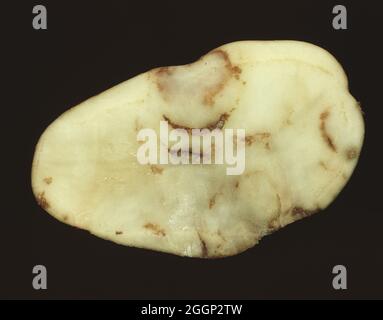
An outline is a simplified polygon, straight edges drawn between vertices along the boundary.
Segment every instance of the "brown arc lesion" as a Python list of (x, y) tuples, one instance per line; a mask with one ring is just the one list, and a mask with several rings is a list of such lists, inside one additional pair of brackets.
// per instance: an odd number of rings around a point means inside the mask
[[(197, 87), (198, 94), (193, 95), (193, 98), (201, 99), (201, 103), (205, 106), (211, 107), (214, 106), (217, 95), (224, 89), (228, 81), (232, 78), (240, 81), (241, 68), (237, 65), (233, 64), (227, 52), (221, 49), (216, 49), (203, 56), (195, 62), (186, 65), (180, 66), (161, 67), (152, 71), (154, 75), (157, 88), (165, 100), (169, 101), (170, 97), (175, 94), (187, 95), (191, 92), (195, 92)], [(179, 74), (190, 72), (190, 68), (201, 68), (202, 75), (201, 79), (195, 81), (185, 82), (185, 80), (180, 87), (177, 77)], [(218, 67), (214, 64), (210, 70), (209, 67), (205, 68), (206, 63), (206, 59), (213, 59), (214, 62), (218, 63)], [(212, 71), (218, 76), (209, 81)]]
[(225, 67), (227, 71), (226, 76), (223, 76), (221, 81), (208, 89), (205, 93), (203, 100), (204, 105), (213, 106), (215, 102), (215, 98), (221, 90), (222, 91), (229, 79), (232, 77), (239, 81), (242, 70), (239, 66), (233, 65), (231, 61), (227, 52), (221, 49), (216, 49), (208, 54), (212, 54), (219, 55), (225, 62)]
[(322, 137), (328, 146), (333, 152), (337, 152), (337, 150), (332, 138), (331, 137), (328, 132), (326, 126), (326, 122), (330, 114), (328, 110), (326, 110), (320, 114), (320, 126), (319, 126)]
[(169, 125), (174, 129), (182, 129), (186, 130), (189, 134), (191, 134), (193, 129), (203, 130), (204, 129), (212, 130), (217, 129), (222, 129), (229, 118), (230, 114), (226, 112), (221, 114), (217, 120), (206, 124), (206, 125), (200, 128), (195, 128), (177, 123), (171, 120), (168, 116), (164, 115), (163, 114), (163, 119), (168, 122)]
[(216, 49), (207, 54), (215, 54), (221, 56), (221, 57), (225, 62), (225, 67), (229, 70), (230, 74), (238, 80), (240, 79), (240, 75), (242, 72), (241, 68), (239, 66), (235, 65), (232, 64), (232, 61), (231, 61), (227, 52), (221, 49)]
[[(223, 129), (226, 123), (230, 116), (230, 113), (234, 111), (236, 109), (232, 108), (229, 112), (225, 112), (220, 115), (218, 119), (212, 122), (208, 123), (203, 127), (199, 128), (187, 126), (177, 123), (170, 119), (168, 116), (164, 115), (162, 116), (163, 118), (168, 124), (170, 126), (174, 129), (181, 129), (186, 130), (186, 132), (190, 135), (192, 135), (193, 131), (192, 130), (202, 130), (206, 129), (210, 131), (219, 130)], [(177, 156), (180, 157), (182, 152), (188, 152), (190, 158), (194, 157), (192, 156), (197, 156), (201, 158), (204, 156), (201, 152), (197, 153), (193, 153), (193, 151), (190, 147), (188, 151), (180, 150), (177, 151)], [(171, 147), (170, 149), (169, 147), (167, 152), (172, 153)]]

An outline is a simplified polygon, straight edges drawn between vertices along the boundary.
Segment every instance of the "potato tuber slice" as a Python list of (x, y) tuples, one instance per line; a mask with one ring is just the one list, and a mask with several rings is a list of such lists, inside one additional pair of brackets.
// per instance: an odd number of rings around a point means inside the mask
[[(171, 253), (184, 256), (209, 258), (234, 255), (253, 246), (265, 235), (290, 223), (327, 207), (348, 181), (357, 162), (363, 142), (364, 124), (359, 105), (348, 91), (347, 79), (341, 66), (327, 51), (308, 43), (293, 41), (243, 41), (221, 46), (190, 65), (158, 68), (139, 75), (96, 96), (67, 111), (50, 125), (41, 136), (36, 149), (32, 167), (32, 187), (38, 203), (54, 217), (68, 224), (85, 229), (98, 236), (121, 244)], [(160, 120), (167, 120), (173, 128), (207, 128), (212, 129), (241, 128), (246, 130), (246, 166), (243, 175), (226, 175), (225, 165), (141, 165), (135, 156), (140, 145), (136, 138), (141, 128), (151, 128), (158, 132)]]

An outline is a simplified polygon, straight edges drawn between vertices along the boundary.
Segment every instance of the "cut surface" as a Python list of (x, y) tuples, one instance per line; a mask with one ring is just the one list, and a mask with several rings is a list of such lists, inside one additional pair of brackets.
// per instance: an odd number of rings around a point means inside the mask
[[(137, 76), (86, 101), (64, 113), (45, 130), (37, 145), (32, 167), (32, 189), (40, 206), (56, 218), (68, 224), (85, 229), (98, 236), (121, 244), (193, 257), (222, 257), (236, 254), (253, 246), (265, 235), (290, 223), (327, 207), (348, 181), (354, 169), (362, 147), (364, 132), (363, 118), (358, 104), (348, 91), (347, 79), (341, 66), (327, 51), (311, 44), (294, 41), (245, 41), (227, 44), (210, 52), (194, 63), (183, 66), (157, 68)], [(227, 176), (225, 165), (141, 165), (136, 158), (138, 148), (137, 133), (141, 128), (153, 128), (158, 134), (160, 120), (166, 120), (172, 128), (184, 128), (190, 133), (192, 128), (223, 129), (246, 129), (246, 166), (243, 175)]]

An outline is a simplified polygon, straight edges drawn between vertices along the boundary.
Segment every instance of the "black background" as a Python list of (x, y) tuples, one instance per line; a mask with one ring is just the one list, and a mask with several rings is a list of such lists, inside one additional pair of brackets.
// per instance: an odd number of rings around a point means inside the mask
[[(218, 299), (299, 298), (324, 298), (339, 299), (362, 298), (383, 298), (383, 282), (382, 233), (383, 221), (381, 157), (382, 103), (379, 97), (382, 91), (382, 50), (381, 46), (383, 15), (377, 6), (378, 1), (339, 2), (348, 8), (348, 30), (335, 31), (332, 27), (332, 8), (338, 2), (322, 1), (108, 1), (19, 1), (14, 8), (2, 12), (3, 20), (9, 18), (2, 50), (5, 74), (2, 127), (4, 134), (2, 154), (5, 162), (1, 227), (0, 298), (214, 298)], [(34, 148), (40, 135), (49, 123), (70, 107), (131, 77), (155, 67), (190, 63), (208, 51), (225, 43), (240, 40), (264, 40), (288, 39), (308, 41), (323, 47), (336, 56), (349, 76), (350, 91), (362, 104), (366, 125), (365, 143), (358, 166), (350, 182), (331, 206), (321, 213), (295, 223), (265, 238), (255, 247), (237, 256), (214, 260), (192, 259), (116, 245), (59, 222), (43, 211), (35, 202), (30, 185), (30, 170)], [(32, 28), (32, 7), (37, 4), (45, 4), (48, 10), (48, 31), (37, 31)], [(41, 263), (48, 268), (48, 291), (32, 290), (32, 267)], [(348, 289), (335, 291), (332, 287), (332, 267), (338, 264), (346, 265), (348, 272)]]

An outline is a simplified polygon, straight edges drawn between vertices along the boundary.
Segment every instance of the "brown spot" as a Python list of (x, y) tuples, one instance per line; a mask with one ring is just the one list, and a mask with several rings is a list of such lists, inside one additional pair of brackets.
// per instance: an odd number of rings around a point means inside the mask
[(209, 209), (213, 209), (211, 208), (215, 205), (216, 201), (216, 195), (214, 195), (209, 201)]
[(240, 185), (239, 181), (236, 181), (235, 186), (236, 189), (240, 188), (239, 187), (239, 183)]
[(217, 192), (211, 199), (210, 197), (209, 204), (209, 209), (211, 209), (216, 203), (217, 196), (224, 194), (221, 192)]
[(356, 158), (357, 158), (358, 154), (358, 152), (355, 148), (351, 148), (346, 151), (346, 156), (348, 160), (352, 160)]
[(68, 216), (66, 215), (65, 215), (62, 217), (63, 221), (67, 221), (68, 220)]
[(326, 129), (326, 120), (328, 119), (329, 115), (329, 111), (325, 111), (320, 114), (320, 128), (321, 134), (324, 140), (329, 147), (332, 151), (336, 152), (336, 148), (333, 142)]
[(267, 149), (270, 149), (270, 145), (268, 140), (271, 136), (271, 133), (267, 132), (263, 132), (261, 133), (257, 133), (245, 137), (245, 142), (247, 146), (251, 146), (254, 142), (260, 142), (264, 144)]
[(285, 126), (289, 126), (293, 124), (292, 123), (290, 119), (289, 118), (285, 120), (284, 123)]
[(162, 174), (162, 173), (164, 169), (160, 167), (153, 165), (151, 165), (150, 168), (153, 174)]
[(137, 118), (135, 120), (135, 131), (138, 133), (143, 127)]
[(240, 75), (242, 71), (240, 67), (236, 66), (235, 66), (231, 68), (232, 72), (237, 80), (239, 80), (239, 75)]
[(197, 129), (201, 130), (206, 129), (211, 130), (211, 131), (215, 129), (222, 129), (224, 126), (230, 115), (228, 113), (224, 113), (220, 115), (220, 117), (216, 121), (209, 123), (202, 128), (193, 128), (179, 124), (178, 124), (174, 122), (168, 117), (164, 115), (163, 114), (163, 119), (168, 122), (169, 125), (174, 129), (182, 129), (186, 130), (189, 134), (191, 134), (193, 129)]
[(348, 178), (349, 178), (347, 174), (343, 173), (342, 176), (344, 180), (348, 180)]
[(160, 67), (160, 68), (156, 70), (156, 74), (159, 75), (171, 75), (173, 72), (170, 67)]
[(279, 194), (277, 192), (276, 196), (278, 204), (278, 211), (277, 216), (272, 219), (268, 224), (268, 228), (271, 232), (272, 231), (279, 229), (281, 227), (279, 219), (282, 213), (282, 204), (281, 199)]
[(327, 119), (329, 115), (329, 112), (327, 111), (323, 112), (320, 114), (320, 120), (322, 120), (322, 121)]
[(247, 136), (246, 135), (245, 140), (246, 145), (250, 146), (255, 141), (255, 137), (253, 136)]
[(294, 207), (291, 212), (291, 215), (294, 217), (303, 218), (311, 215), (317, 212), (319, 210), (308, 210), (304, 209), (301, 207)]
[(47, 177), (43, 179), (44, 182), (49, 185), (50, 184), (51, 184), (53, 179), (51, 178), (53, 177)]
[(208, 255), (208, 249), (206, 244), (204, 240), (201, 240), (202, 258), (203, 257), (207, 257)]
[(281, 199), (279, 194), (278, 193), (276, 194), (278, 205), (278, 215), (281, 215), (282, 211), (282, 204)]
[(255, 137), (253, 136), (247, 136), (246, 135), (245, 140), (246, 145), (251, 146), (255, 140)]
[(44, 191), (40, 193), (39, 193), (36, 198), (38, 205), (42, 207), (44, 209), (46, 209), (50, 207), (49, 203), (48, 202), (45, 197), (45, 191)]
[(116, 236), (117, 235), (119, 235), (123, 234), (123, 231), (115, 231)]
[(292, 214), (293, 216), (298, 215), (304, 215), (306, 214), (306, 210), (302, 209), (304, 208), (298, 207), (294, 207), (292, 210)]
[(151, 230), (154, 234), (158, 236), (162, 236), (162, 237), (166, 235), (165, 231), (158, 226), (158, 225), (150, 223), (146, 223), (144, 226), (144, 228)]
[(278, 216), (274, 218), (268, 223), (268, 228), (270, 232), (273, 231), (277, 230), (277, 229), (281, 228), (281, 226), (279, 220), (279, 216)]
[(319, 164), (323, 169), (328, 170), (328, 168), (324, 161), (320, 161)]
[(222, 234), (220, 230), (219, 231), (218, 229), (217, 234), (223, 241), (226, 241), (226, 239)]
[(287, 110), (286, 114), (285, 119), (283, 122), (283, 126), (286, 127), (290, 126), (293, 123), (291, 119), (294, 113), (294, 108), (290, 106), (289, 106), (285, 109)]
[(201, 249), (201, 256), (204, 258), (208, 257), (208, 253), (209, 254), (207, 245), (203, 238), (201, 236), (199, 232), (198, 231), (198, 236), (200, 241)]

